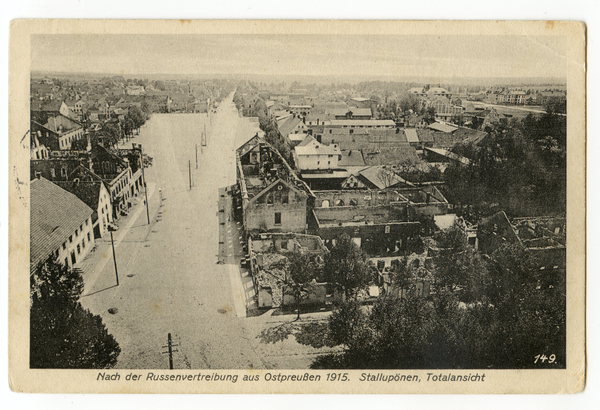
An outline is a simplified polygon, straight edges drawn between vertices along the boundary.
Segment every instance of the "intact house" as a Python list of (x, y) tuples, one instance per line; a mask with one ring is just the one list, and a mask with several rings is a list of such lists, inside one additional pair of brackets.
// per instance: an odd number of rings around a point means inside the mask
[(299, 145), (294, 148), (294, 159), (297, 168), (301, 170), (323, 170), (336, 169), (338, 166), (338, 161), (341, 160), (341, 152), (339, 146), (335, 144), (327, 145), (320, 143), (309, 134)]
[(93, 232), (95, 238), (101, 238), (107, 233), (109, 224), (113, 221), (112, 214), (112, 204), (110, 194), (104, 183), (96, 180), (90, 181), (80, 181), (77, 179), (73, 181), (55, 181), (57, 185), (76, 196), (93, 210), (92, 216)]
[(92, 218), (93, 210), (77, 197), (44, 178), (38, 175), (30, 184), (30, 267), (31, 273), (41, 264), (51, 257), (67, 266), (72, 267), (84, 259), (95, 244)]
[(325, 124), (323, 130), (323, 139), (327, 138), (329, 133), (330, 134), (338, 133), (349, 134), (359, 133), (360, 130), (389, 129), (393, 129), (397, 127), (393, 120), (368, 120), (346, 119), (341, 120), (332, 120)]
[(44, 144), (50, 151), (63, 150), (70, 150), (73, 142), (84, 138), (84, 130), (82, 125), (63, 115), (59, 114), (60, 115), (50, 116), (45, 123), (41, 124), (33, 120), (31, 122), (30, 129), (31, 133), (35, 133), (44, 140)]
[(480, 127), (481, 130), (485, 130), (486, 127), (492, 127), (498, 124), (502, 121), (508, 119), (505, 115), (498, 111), (494, 108), (490, 109), (487, 109), (480, 112), (475, 116), (483, 121)]
[(351, 107), (349, 108), (345, 108), (337, 109), (333, 110), (333, 114), (336, 120), (368, 120), (372, 119), (372, 115), (371, 108), (363, 108)]
[(304, 105), (300, 104), (296, 105), (291, 104), (290, 106), (289, 104), (288, 110), (290, 113), (299, 115), (304, 117), (310, 114), (311, 111), (313, 107), (310, 105)]
[(237, 183), (239, 188), (243, 222), (247, 234), (263, 232), (290, 232), (305, 233), (307, 228), (307, 207), (314, 197), (311, 191), (305, 183), (299, 179), (279, 152), (263, 139), (257, 135), (239, 147), (236, 153)]
[(443, 119), (450, 119), (453, 117), (461, 115), (464, 111), (464, 107), (457, 105), (453, 105), (449, 99), (443, 96), (438, 96), (433, 100), (427, 103), (429, 107), (433, 107), (435, 112), (435, 117)]
[(305, 121), (300, 117), (294, 114), (291, 114), (280, 118), (277, 122), (278, 130), (280, 134), (288, 144), (290, 146), (294, 146), (303, 141), (306, 136), (306, 128)]
[(31, 110), (31, 119), (39, 122), (44, 123), (47, 121), (48, 117), (61, 115), (69, 118), (73, 118), (75, 116), (65, 103), (66, 102), (58, 100), (47, 102), (32, 102), (30, 110)]

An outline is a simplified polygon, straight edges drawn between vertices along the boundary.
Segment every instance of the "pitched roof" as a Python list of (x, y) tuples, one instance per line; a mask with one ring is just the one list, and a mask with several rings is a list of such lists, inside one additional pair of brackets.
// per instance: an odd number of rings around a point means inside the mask
[(400, 147), (379, 149), (375, 150), (363, 150), (363, 154), (366, 165), (395, 165), (406, 162), (420, 162), (415, 149), (415, 148), (409, 145)]
[(278, 124), (278, 127), (279, 131), (282, 136), (286, 136), (291, 133), (296, 126), (303, 121), (302, 120), (302, 119), (298, 117), (290, 117), (290, 118), (285, 121), (285, 122)]
[(37, 104), (32, 104), (32, 105), (31, 109), (35, 111), (50, 111), (57, 112), (59, 111), (62, 104), (62, 100), (53, 100), (55, 101), (48, 102), (44, 102)]
[(448, 124), (443, 122), (435, 122), (427, 126), (431, 129), (438, 131), (447, 133), (451, 133), (457, 130), (458, 126)]
[(417, 134), (421, 142), (433, 142), (434, 140), (431, 130), (423, 128), (418, 128), (417, 130)]
[(357, 126), (367, 126), (371, 127), (384, 126), (391, 126), (395, 127), (395, 122), (392, 120), (360, 120), (350, 119), (348, 120), (331, 120), (331, 125), (334, 126), (345, 126), (343, 125), (350, 126), (352, 125)]
[(44, 126), (54, 132), (59, 132), (59, 128), (62, 126), (63, 131), (66, 132), (75, 129), (83, 128), (80, 124), (61, 114), (55, 116), (48, 118), (48, 122)]
[(435, 148), (450, 148), (458, 143), (462, 142), (462, 136), (456, 136), (452, 133), (438, 132), (433, 132), (432, 135), (434, 140), (434, 144), (433, 144)]
[[(368, 181), (379, 189), (384, 189), (399, 184), (405, 184), (409, 186), (414, 186), (410, 183), (399, 176), (392, 170), (388, 170), (382, 166), (372, 166), (362, 170), (358, 173)], [(385, 174), (389, 175), (390, 180), (386, 181), (382, 174)]]
[(98, 208), (100, 193), (102, 186), (102, 182), (98, 181), (55, 181), (56, 185), (69, 192), (75, 195), (93, 210), (96, 211)]
[(406, 144), (408, 141), (406, 135), (402, 129), (397, 128), (395, 129), (370, 129), (369, 132), (372, 141), (378, 143), (388, 143), (402, 145)]
[(407, 128), (403, 130), (409, 143), (417, 143), (419, 142), (419, 138), (417, 132), (417, 130), (413, 128)]
[(35, 267), (38, 263), (42, 262), (65, 242), (74, 231), (90, 217), (93, 212), (91, 208), (74, 195), (68, 192), (44, 178), (40, 177), (30, 182), (30, 264)]
[(482, 140), (486, 138), (488, 134), (486, 132), (464, 127), (459, 127), (458, 130), (453, 133), (453, 137), (454, 136), (461, 139), (463, 143), (479, 144)]
[(372, 116), (371, 108), (361, 108), (352, 107), (348, 108), (339, 108), (332, 110), (332, 114), (336, 116), (345, 116), (350, 112), (351, 112), (353, 116)]
[(348, 150), (341, 152), (342, 158), (338, 163), (338, 167), (343, 167), (364, 166), (365, 164), (364, 158), (361, 150)]
[(311, 136), (307, 136), (304, 141), (294, 148), (297, 155), (340, 155), (340, 149), (337, 144), (329, 145), (322, 144), (317, 141)]
[(427, 148), (426, 146), (425, 150), (427, 150), (450, 159), (457, 161), (464, 165), (468, 165), (470, 164), (470, 160), (453, 152), (449, 151), (445, 149), (435, 148)]
[(260, 197), (271, 190), (278, 185), (283, 185), (287, 187), (291, 190), (302, 196), (307, 197), (309, 196), (307, 192), (299, 187), (295, 185), (285, 181), (280, 178), (278, 178), (250, 199), (250, 203), (256, 202)]

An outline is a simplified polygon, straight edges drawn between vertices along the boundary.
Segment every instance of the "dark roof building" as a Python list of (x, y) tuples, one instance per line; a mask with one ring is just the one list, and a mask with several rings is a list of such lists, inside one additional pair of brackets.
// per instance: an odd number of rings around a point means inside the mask
[[(82, 259), (93, 246), (93, 234), (86, 236), (87, 232), (92, 233), (91, 217), (93, 210), (73, 194), (68, 192), (46, 179), (39, 177), (31, 181), (30, 186), (30, 267), (34, 269), (52, 255), (61, 261), (73, 252), (73, 256), (66, 261), (71, 265)], [(83, 236), (83, 247), (80, 242)]]

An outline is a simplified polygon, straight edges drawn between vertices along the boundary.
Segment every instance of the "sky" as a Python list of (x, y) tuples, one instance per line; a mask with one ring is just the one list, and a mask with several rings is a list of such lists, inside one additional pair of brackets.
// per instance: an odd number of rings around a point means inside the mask
[(370, 35), (127, 35), (61, 35), (32, 35), (32, 71), (86, 72), (129, 75), (153, 74), (290, 75), (349, 76), (389, 76), (408, 77), (412, 76), (443, 77), (566, 77), (565, 42), (563, 37), (502, 36)]

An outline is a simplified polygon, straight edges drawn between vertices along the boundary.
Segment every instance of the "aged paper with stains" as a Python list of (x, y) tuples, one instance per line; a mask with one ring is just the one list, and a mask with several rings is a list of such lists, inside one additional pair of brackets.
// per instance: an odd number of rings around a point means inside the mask
[[(9, 85), (9, 257), (9, 380), (12, 391), (50, 393), (573, 393), (584, 390), (586, 374), (585, 337), (585, 256), (586, 26), (578, 22), (320, 21), (226, 21), (14, 20), (10, 28)], [(352, 83), (380, 82), (379, 106), (388, 103), (385, 82), (402, 82), (420, 89), (423, 96), (450, 83), (458, 89), (505, 82), (512, 91), (533, 82), (541, 94), (547, 84), (564, 83), (568, 116), (566, 139), (566, 293), (565, 358), (542, 349), (530, 360), (541, 365), (486, 367), (363, 369), (311, 368), (321, 356), (343, 354), (345, 346), (304, 346), (293, 333), (326, 323), (330, 311), (308, 311), (295, 323), (296, 314), (257, 309), (248, 315), (252, 278), (241, 279), (239, 253), (246, 251), (228, 198), (243, 167), (237, 163), (235, 150), (259, 132), (257, 120), (240, 119), (230, 95), (217, 97), (221, 88), (235, 82), (235, 89), (273, 86), (269, 98), (285, 106), (294, 119), (306, 106), (294, 103), (290, 86), (299, 94), (343, 95), (358, 105), (376, 97), (356, 91)], [(36, 175), (30, 175), (32, 129), (45, 130), (52, 125), (31, 122), (30, 112), (52, 92), (61, 93), (55, 78), (86, 83), (87, 95), (105, 81), (120, 82), (118, 94), (107, 87), (102, 103), (116, 121), (124, 121), (127, 104), (115, 109), (121, 95), (155, 94), (165, 100), (164, 114), (157, 104), (154, 115), (125, 146), (143, 142), (145, 153), (152, 161), (144, 194), (139, 185), (126, 194), (126, 212), (119, 208), (120, 231), (115, 232), (116, 251), (111, 249), (112, 232), (96, 241), (95, 249), (74, 266), (84, 269), (83, 307), (100, 316), (120, 346), (120, 355), (109, 369), (30, 368), (30, 185)], [(172, 93), (127, 79), (147, 79), (180, 88)], [(80, 111), (81, 89), (73, 88), (68, 100), (73, 112)], [(32, 99), (32, 78), (49, 89)], [(525, 104), (515, 103), (511, 117), (520, 117)], [(213, 101), (199, 101), (194, 94), (213, 96)], [(247, 100), (240, 110), (251, 109), (256, 100)], [(113, 260), (117, 275), (118, 287), (112, 283)], [(288, 92), (273, 91), (280, 82)], [(459, 353), (439, 351), (440, 357)], [(517, 92), (509, 98), (528, 98)], [(431, 363), (449, 363), (445, 357)], [(282, 225), (280, 213), (274, 225)], [(55, 133), (65, 130), (55, 124)]]

